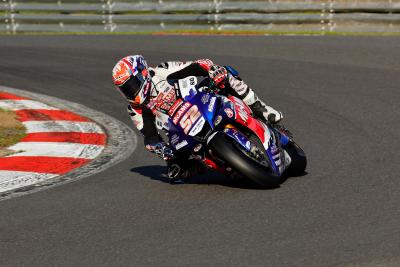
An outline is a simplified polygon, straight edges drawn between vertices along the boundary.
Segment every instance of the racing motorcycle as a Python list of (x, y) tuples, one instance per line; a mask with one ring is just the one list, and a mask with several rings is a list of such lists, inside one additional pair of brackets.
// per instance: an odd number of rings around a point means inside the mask
[(166, 132), (171, 147), (179, 157), (197, 160), (209, 168), (220, 172), (228, 176), (249, 179), (262, 187), (276, 187), (281, 183), (283, 175), (296, 176), (304, 173), (307, 162), (304, 151), (294, 142), (291, 134), (286, 128), (263, 121), (254, 117), (250, 108), (239, 98), (232, 96), (225, 96), (217, 94), (212, 85), (212, 80), (206, 79), (198, 83), (197, 77), (192, 76), (177, 81), (174, 85), (177, 100), (161, 115), (156, 117), (156, 126)]

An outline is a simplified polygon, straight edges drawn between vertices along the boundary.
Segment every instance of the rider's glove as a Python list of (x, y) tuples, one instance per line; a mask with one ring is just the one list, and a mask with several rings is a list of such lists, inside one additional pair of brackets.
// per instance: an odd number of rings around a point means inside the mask
[(165, 160), (170, 160), (174, 158), (174, 154), (171, 148), (164, 142), (158, 142), (160, 143), (152, 144), (148, 144), (146, 145), (146, 149), (151, 152), (154, 153), (161, 158)]
[(209, 77), (213, 80), (214, 83), (217, 88), (225, 88), (225, 84), (227, 80), (228, 74), (227, 70), (223, 67), (218, 65), (212, 65), (210, 69), (208, 73), (209, 73)]

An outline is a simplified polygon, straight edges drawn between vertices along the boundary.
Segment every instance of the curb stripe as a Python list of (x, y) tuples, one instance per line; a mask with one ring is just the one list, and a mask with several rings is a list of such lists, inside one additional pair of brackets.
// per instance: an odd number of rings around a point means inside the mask
[(15, 151), (22, 151), (7, 157), (32, 156), (60, 157), (68, 157), (77, 158), (92, 159), (98, 156), (104, 148), (103, 146), (92, 145), (72, 143), (40, 142), (20, 142), (8, 148)]
[(13, 180), (17, 178), (27, 178), (32, 179), (30, 178), (34, 177), (34, 179), (41, 177), (53, 177), (58, 175), (56, 174), (51, 174), (39, 173), (31, 172), (11, 171), (0, 171), (0, 184), (2, 185), (5, 183), (9, 183)]
[(92, 122), (82, 122), (60, 121), (27, 121), (22, 123), (27, 128), (27, 133), (48, 132), (73, 132), (94, 133), (103, 133), (103, 130), (96, 123)]
[(45, 181), (58, 176), (58, 174), (52, 174), (38, 173), (30, 172), (8, 171), (0, 171), (0, 188), (2, 188), (7, 190), (11, 190), (30, 185), (40, 182)]
[[(116, 119), (107, 115), (84, 106), (80, 104), (49, 96), (13, 88), (5, 87), (0, 85), (0, 91), (25, 97), (49, 104), (57, 108), (38, 108), (42, 110), (65, 110), (74, 112), (79, 115), (99, 124), (96, 128), (98, 132), (93, 133), (93, 126), (90, 133), (81, 133), (82, 127), (77, 126), (80, 122), (75, 121), (75, 126), (70, 129), (57, 127), (57, 132), (40, 132), (36, 123), (46, 123), (52, 125), (68, 124), (68, 120), (50, 121), (26, 121), (23, 123), (30, 127), (32, 132), (26, 135), (24, 143), (57, 143), (57, 142), (101, 146), (107, 144), (100, 155), (92, 160), (76, 158), (32, 156), (13, 156), (0, 158), (0, 201), (44, 190), (84, 178), (103, 171), (128, 158), (135, 150), (137, 143), (136, 133), (128, 126)], [(25, 106), (28, 106), (27, 100), (14, 99), (17, 97), (2, 95), (9, 99), (13, 98), (15, 104), (19, 105), (16, 111), (33, 109), (30, 107), (21, 108), (21, 101), (25, 101)], [(9, 107), (11, 100), (0, 100), (1, 105)], [(42, 138), (50, 137), (46, 140)]]
[(70, 158), (52, 157), (46, 157), (24, 156), (20, 156), (18, 157), (6, 157), (1, 159), (0, 164), (0, 170), (14, 171), (33, 172), (43, 173), (58, 174), (65, 174), (73, 169), (77, 168), (89, 162), (91, 160), (85, 159)]
[(59, 132), (55, 133), (49, 132), (51, 133), (31, 133), (24, 137), (20, 142), (61, 142), (78, 143), (82, 144), (103, 145), (103, 147), (106, 143), (106, 135), (104, 134), (91, 133), (69, 132)]
[(32, 172), (13, 171), (6, 171), (2, 170), (1, 172), (0, 170), (0, 184), (11, 181), (12, 180), (15, 178), (22, 178), (22, 177), (34, 174), (38, 174), (42, 176), (44, 175), (51, 176), (56, 176), (56, 174), (48, 174)]
[(23, 121), (21, 122), (28, 121), (50, 121), (48, 120), (58, 121), (63, 120), (68, 121), (85, 122), (89, 122), (90, 120), (88, 119), (71, 112), (62, 110), (40, 110), (36, 109), (38, 110), (20, 110), (16, 111), (17, 117), (18, 115), (18, 120)]
[(105, 147), (107, 137), (100, 126), (89, 119), (69, 111), (59, 109), (37, 101), (11, 94), (0, 92), (0, 108), (15, 111), (17, 118), (25, 126), (27, 135), (18, 143), (8, 148), (16, 153), (6, 157), (0, 158), (0, 193), (41, 182), (67, 173), (86, 164), (91, 160), (99, 156)]
[(41, 109), (54, 110), (58, 110), (58, 109), (45, 104), (37, 101), (31, 100), (0, 100), (0, 108), (8, 109), (14, 111), (28, 109)]
[(5, 99), (23, 100), (25, 100), (27, 99), (16, 95), (15, 95), (3, 92), (0, 92), (0, 100)]

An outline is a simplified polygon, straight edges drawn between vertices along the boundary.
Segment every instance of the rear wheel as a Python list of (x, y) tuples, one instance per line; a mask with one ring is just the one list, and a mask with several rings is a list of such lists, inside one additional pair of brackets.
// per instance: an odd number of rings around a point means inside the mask
[(247, 178), (251, 180), (257, 184), (266, 187), (276, 187), (280, 185), (281, 180), (280, 176), (275, 175), (270, 168), (257, 163), (252, 159), (247, 156), (243, 151), (239, 149), (233, 144), (230, 142), (234, 142), (233, 140), (226, 136), (222, 133), (218, 133), (210, 142), (209, 145), (213, 153), (228, 164), (232, 168), (238, 173), (242, 176)]
[(289, 155), (291, 159), (291, 163), (286, 171), (289, 176), (299, 176), (304, 174), (307, 165), (307, 161), (306, 156), (304, 152), (296, 143), (292, 142), (291, 142), (284, 148)]

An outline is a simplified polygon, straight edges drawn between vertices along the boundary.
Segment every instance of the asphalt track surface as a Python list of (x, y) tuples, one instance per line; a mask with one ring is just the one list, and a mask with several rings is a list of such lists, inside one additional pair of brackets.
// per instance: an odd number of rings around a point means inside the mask
[(389, 262), (398, 267), (400, 252), (400, 181), (399, 177), (400, 123), (400, 37), (266, 37), (82, 36), (0, 36), (0, 84), (33, 91), (80, 103), (129, 123), (123, 99), (113, 88), (110, 77), (112, 67), (119, 58), (128, 54), (143, 53), (152, 65), (167, 60), (188, 60), (210, 57), (216, 62), (235, 66), (263, 99), (284, 113), (285, 123), (293, 132), (309, 157), (308, 175), (287, 180), (278, 190), (259, 190), (242, 188), (217, 175), (208, 175), (196, 178), (193, 184), (172, 186), (162, 181), (159, 173), (165, 170), (162, 162), (146, 152), (140, 142), (134, 154), (122, 163), (101, 173), (75, 182), (36, 193), (0, 202), (0, 266), (290, 266), (355, 266)]

